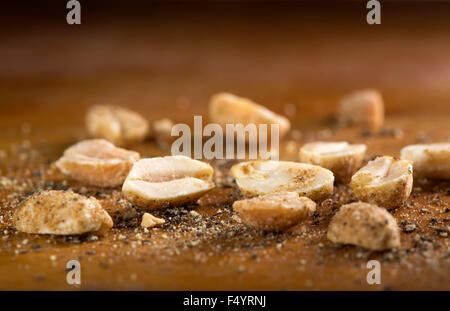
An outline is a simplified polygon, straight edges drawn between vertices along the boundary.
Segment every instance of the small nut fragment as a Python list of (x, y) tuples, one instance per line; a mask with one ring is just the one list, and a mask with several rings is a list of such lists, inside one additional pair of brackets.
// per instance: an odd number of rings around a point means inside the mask
[(141, 227), (146, 228), (151, 228), (165, 223), (165, 220), (161, 218), (158, 218), (148, 213), (144, 213), (141, 223)]
[(400, 246), (400, 233), (395, 218), (385, 209), (375, 205), (359, 202), (341, 206), (340, 210), (335, 215), (328, 226), (327, 238), (334, 243), (349, 244), (357, 245), (372, 250), (383, 250), (395, 248)]
[(404, 203), (411, 193), (413, 180), (412, 173), (412, 166), (410, 162), (405, 160), (398, 160), (388, 156), (383, 156), (371, 161), (353, 175), (350, 183), (354, 196), (358, 199), (362, 201), (376, 204), (389, 209), (400, 206)]
[(88, 198), (70, 191), (51, 190), (37, 193), (28, 198), (19, 205), (14, 217), (14, 224), (17, 230), (28, 233), (43, 234), (70, 235), (81, 234), (89, 232), (98, 234), (102, 234), (108, 230), (113, 226), (113, 221), (107, 212), (103, 209), (98, 200), (93, 197)]
[(134, 162), (139, 159), (139, 153), (116, 147), (111, 143), (103, 139), (91, 139), (82, 141), (66, 149), (63, 156), (55, 164), (62, 172), (76, 180), (87, 183), (91, 185), (103, 187), (115, 187), (121, 185), (124, 181)]
[(270, 137), (270, 124), (279, 124), (279, 134), (281, 138), (290, 130), (290, 121), (286, 118), (273, 112), (270, 110), (248, 99), (236, 96), (229, 93), (220, 93), (213, 96), (211, 99), (209, 107), (209, 113), (211, 121), (220, 125), (225, 129), (226, 124), (242, 124), (245, 126), (252, 124), (257, 126), (260, 124), (268, 124), (268, 137)]
[(127, 200), (138, 206), (142, 207), (149, 210), (159, 209), (171, 206), (179, 206), (195, 202), (202, 195), (212, 189), (214, 185), (212, 181), (213, 169), (209, 164), (183, 156), (167, 156), (165, 157), (158, 157), (140, 160), (134, 164), (123, 185), (122, 190)]
[(301, 162), (317, 165), (331, 170), (338, 181), (349, 181), (351, 177), (361, 165), (364, 156), (366, 151), (366, 145), (362, 144), (349, 144), (346, 142), (315, 142), (306, 144), (301, 148), (299, 154)]
[(93, 137), (98, 138), (103, 138), (119, 146), (123, 146), (141, 141), (145, 138), (149, 131), (149, 122), (139, 114), (131, 110), (119, 106), (105, 105), (97, 105), (90, 108), (87, 113), (86, 120), (86, 125), (88, 133)]
[(296, 192), (303, 196), (306, 196), (314, 200), (318, 200), (326, 198), (332, 193), (333, 189), (334, 176), (331, 171), (318, 166), (300, 163), (283, 161), (263, 161), (258, 160), (254, 161), (244, 162), (235, 165), (230, 169), (233, 175), (239, 188), (244, 194), (251, 195), (262, 195), (277, 192), (289, 191), (290, 192)]
[(361, 90), (345, 96), (339, 103), (338, 118), (339, 122), (345, 125), (348, 124), (358, 124), (376, 133), (379, 132), (382, 127), (384, 120), (384, 103), (381, 94), (375, 90)]
[(401, 158), (409, 161), (413, 163), (414, 173), (414, 177), (420, 178), (443, 179), (450, 179), (450, 143), (434, 143), (432, 144), (421, 144), (406, 146), (401, 151)]
[(239, 216), (245, 224), (262, 230), (275, 231), (281, 231), (287, 229), (300, 222), (312, 215), (316, 208), (316, 203), (307, 197), (299, 197), (298, 193), (294, 192), (280, 192), (234, 202), (233, 209)]
[(152, 127), (153, 127), (153, 131), (157, 143), (160, 148), (164, 149), (168, 149), (170, 145), (175, 139), (176, 137), (171, 136), (172, 126), (173, 128), (174, 124), (170, 119), (164, 118), (165, 119), (158, 120), (153, 122)]

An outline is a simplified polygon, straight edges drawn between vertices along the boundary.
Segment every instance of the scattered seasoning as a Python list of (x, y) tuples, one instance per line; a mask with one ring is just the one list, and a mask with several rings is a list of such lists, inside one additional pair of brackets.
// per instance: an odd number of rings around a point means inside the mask
[(200, 216), (202, 215), (197, 212), (193, 210), (189, 212), (191, 213), (190, 214), (195, 217), (202, 217)]
[(95, 235), (89, 235), (88, 237), (88, 241), (92, 241), (90, 242), (94, 241), (97, 241), (99, 238)]
[[(48, 169), (43, 167), (38, 170), (30, 170), (27, 177), (0, 176), (0, 191), (15, 190), (0, 205), (0, 213), (7, 223), (16, 205), (27, 196), (46, 188), (52, 189), (66, 187), (77, 192), (96, 196), (106, 202), (106, 206), (113, 205), (116, 210), (108, 210), (111, 216), (115, 215), (114, 222), (116, 226), (111, 236), (100, 239), (96, 235), (69, 237), (50, 236), (46, 241), (44, 237), (39, 243), (45, 243), (51, 246), (62, 244), (66, 242), (76, 244), (88, 241), (99, 241), (92, 244), (93, 248), (102, 243), (113, 246), (109, 252), (87, 250), (86, 255), (97, 256), (100, 268), (107, 269), (115, 264), (115, 254), (125, 254), (138, 262), (145, 262), (147, 253), (138, 254), (134, 251), (140, 247), (154, 251), (151, 255), (165, 260), (193, 248), (195, 263), (208, 262), (208, 257), (243, 251), (248, 252), (245, 258), (261, 261), (273, 255), (270, 251), (282, 250), (277, 256), (285, 256), (290, 249), (286, 241), (300, 243), (306, 248), (318, 246), (316, 257), (311, 261), (312, 265), (326, 263), (328, 259), (322, 255), (332, 250), (343, 253), (343, 257), (349, 260), (366, 258), (373, 253), (349, 246), (332, 245), (324, 249), (324, 243), (315, 244), (326, 235), (326, 226), (331, 218), (341, 205), (352, 201), (351, 192), (346, 185), (336, 184), (334, 194), (318, 205), (321, 207), (311, 220), (296, 231), (281, 233), (268, 233), (255, 230), (242, 225), (238, 216), (233, 213), (231, 203), (242, 195), (237, 191), (233, 178), (229, 179), (228, 169), (232, 161), (223, 161), (220, 171), (222, 182), (221, 186), (229, 190), (224, 201), (211, 208), (214, 197), (203, 206), (193, 205), (188, 207), (174, 208), (158, 211), (155, 214), (168, 220), (164, 226), (151, 230), (137, 228), (142, 213), (121, 197), (120, 190), (103, 190), (74, 186), (72, 182), (44, 180), (45, 176), (50, 174)], [(449, 190), (428, 180), (420, 181), (406, 205), (414, 210), (405, 210), (410, 214), (408, 219), (413, 221), (412, 215), (433, 213), (431, 218), (421, 218), (435, 226), (430, 237), (429, 226), (424, 227), (423, 235), (416, 234), (413, 238), (412, 245), (405, 249), (372, 255), (389, 261), (401, 260), (406, 267), (415, 262), (407, 257), (422, 253), (424, 259), (432, 265), (433, 252), (437, 253), (436, 260), (450, 257), (447, 242), (439, 237), (448, 237), (448, 231), (445, 227), (450, 220), (450, 216), (442, 215), (450, 211), (442, 197), (449, 194)], [(3, 249), (9, 249), (16, 254), (23, 254), (32, 250), (38, 250), (42, 247), (37, 242), (40, 237), (20, 234), (13, 229), (2, 230)], [(407, 221), (402, 226), (406, 233), (417, 231), (419, 227), (414, 223)], [(427, 207), (414, 209), (417, 206), (423, 206), (420, 200), (413, 200), (415, 194), (427, 201)], [(304, 267), (310, 260), (302, 259), (298, 262)], [(237, 269), (240, 274), (245, 271), (245, 267), (241, 265)], [(57, 261), (57, 255), (50, 255), (50, 261)], [(44, 276), (38, 275), (34, 280), (44, 281)], [(76, 250), (83, 246), (69, 245)], [(147, 262), (152, 262), (153, 257), (148, 256)], [(124, 243), (113, 244), (116, 239)], [(51, 160), (41, 160), (50, 164)], [(201, 214), (191, 209), (196, 208)], [(21, 260), (16, 257), (11, 260)]]
[(418, 228), (416, 224), (415, 223), (409, 222), (405, 220), (404, 219), (401, 223), (401, 224), (403, 227), (403, 231), (407, 233), (409, 233), (414, 231)]

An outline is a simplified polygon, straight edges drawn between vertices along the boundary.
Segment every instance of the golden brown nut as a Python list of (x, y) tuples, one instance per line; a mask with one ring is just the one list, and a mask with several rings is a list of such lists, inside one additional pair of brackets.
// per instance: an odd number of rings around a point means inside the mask
[(113, 226), (113, 222), (111, 218), (96, 199), (92, 197), (88, 198), (70, 191), (49, 190), (35, 194), (28, 198), (20, 204), (15, 214), (14, 221), (16, 229), (23, 232), (39, 234), (74, 235), (90, 232), (98, 234), (102, 234), (108, 230)]
[(334, 176), (331, 171), (318, 166), (300, 163), (283, 161), (263, 161), (258, 160), (254, 161), (244, 162), (235, 165), (230, 169), (240, 190), (245, 194), (254, 196), (286, 191), (299, 193), (302, 196), (306, 196), (314, 200), (318, 200), (326, 198), (332, 193), (333, 189)]
[(397, 160), (389, 156), (383, 156), (371, 161), (353, 175), (350, 183), (354, 196), (358, 199), (362, 201), (376, 204), (389, 209), (400, 206), (404, 203), (411, 193), (413, 180), (412, 173), (412, 166), (410, 162), (405, 160)]
[(349, 244), (357, 245), (372, 250), (383, 250), (400, 247), (400, 233), (395, 218), (386, 210), (375, 205), (359, 202), (341, 206), (340, 210), (335, 215), (328, 226), (327, 238), (334, 243)]
[(401, 158), (412, 162), (414, 171), (414, 177), (420, 178), (443, 179), (450, 179), (450, 143), (435, 143), (431, 144), (422, 144), (406, 146), (401, 151)]
[(159, 209), (171, 206), (180, 206), (194, 202), (204, 194), (215, 187), (212, 181), (213, 169), (209, 164), (183, 156), (166, 156), (146, 159), (142, 159), (134, 164), (123, 185), (122, 190), (127, 200), (140, 207), (150, 210)]
[(312, 215), (316, 208), (316, 203), (307, 197), (299, 197), (298, 193), (294, 192), (280, 192), (234, 202), (233, 209), (245, 224), (262, 230), (275, 231), (281, 231), (287, 229), (300, 222)]
[(173, 128), (174, 124), (170, 119), (165, 118), (160, 120), (154, 121), (152, 125), (153, 129), (153, 133), (155, 137), (157, 143), (160, 147), (161, 148), (165, 150), (168, 149), (171, 144), (175, 139), (177, 137), (171, 136), (172, 126)]
[(308, 163), (321, 166), (332, 171), (337, 181), (349, 181), (351, 177), (361, 165), (366, 149), (366, 145), (362, 144), (349, 144), (346, 142), (314, 142), (306, 144), (301, 148), (299, 153), (300, 161), (304, 163)]
[(55, 164), (64, 174), (68, 175), (74, 179), (91, 185), (103, 187), (113, 187), (121, 185), (124, 181), (134, 162), (139, 159), (139, 153), (116, 147), (111, 143), (102, 139), (83, 140), (82, 141), (66, 149), (63, 156)]
[(222, 126), (225, 132), (225, 124), (242, 124), (245, 126), (251, 124), (258, 126), (258, 124), (268, 124), (268, 137), (270, 137), (270, 124), (279, 124), (279, 136), (282, 137), (290, 130), (290, 121), (286, 118), (273, 112), (266, 108), (248, 99), (236, 96), (229, 93), (220, 93), (213, 96), (211, 99), (209, 107), (209, 113), (211, 121)]
[(86, 120), (86, 125), (88, 133), (95, 138), (103, 138), (113, 143), (118, 146), (123, 146), (142, 141), (149, 134), (149, 122), (144, 117), (133, 111), (119, 106), (105, 105), (97, 105), (90, 108), (87, 113)]
[(381, 94), (375, 90), (361, 90), (348, 95), (343, 98), (342, 99), (339, 104), (338, 117), (339, 122), (345, 125), (348, 124), (358, 124), (376, 133), (381, 129), (384, 121), (384, 103)]

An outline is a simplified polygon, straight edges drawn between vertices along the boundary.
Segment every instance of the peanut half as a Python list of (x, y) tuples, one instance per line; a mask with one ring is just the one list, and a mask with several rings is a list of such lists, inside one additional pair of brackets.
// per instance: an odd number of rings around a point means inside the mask
[(142, 141), (148, 134), (149, 130), (149, 122), (139, 114), (131, 110), (119, 106), (105, 105), (96, 105), (89, 109), (86, 116), (86, 125), (88, 133), (95, 138), (103, 138), (119, 146), (123, 146)]
[(299, 193), (300, 195), (309, 197), (314, 200), (318, 200), (326, 198), (332, 193), (334, 177), (331, 171), (318, 166), (300, 163), (283, 161), (263, 161), (258, 160), (254, 161), (244, 162), (235, 165), (230, 169), (240, 190), (245, 194), (254, 196), (286, 191)]
[(146, 159), (142, 159), (134, 164), (123, 185), (122, 190), (127, 200), (136, 205), (149, 210), (159, 209), (171, 206), (179, 206), (195, 202), (201, 196), (213, 188), (214, 185), (212, 181), (213, 169), (209, 164), (183, 156), (166, 156)]
[(384, 105), (382, 97), (378, 91), (368, 89), (370, 90), (363, 90), (357, 91), (342, 98), (339, 104), (338, 117), (339, 122), (345, 125), (350, 124), (358, 124), (376, 133), (381, 129), (384, 121)]
[(91, 139), (82, 141), (66, 149), (63, 156), (55, 164), (64, 174), (68, 175), (74, 179), (91, 185), (103, 187), (114, 187), (122, 185), (126, 177), (134, 162), (138, 160), (140, 156), (137, 152), (131, 151), (116, 147), (111, 143), (103, 139)]
[(268, 138), (270, 135), (270, 124), (279, 124), (279, 136), (282, 137), (290, 130), (290, 121), (286, 118), (273, 112), (270, 110), (248, 99), (240, 97), (227, 93), (220, 93), (213, 96), (211, 99), (209, 107), (209, 113), (211, 121), (220, 125), (225, 129), (225, 124), (242, 124), (245, 126), (251, 124), (257, 125), (260, 124), (268, 124)]
[(250, 199), (241, 200), (233, 202), (233, 209), (245, 224), (262, 230), (273, 231), (281, 231), (287, 229), (300, 222), (312, 215), (316, 208), (316, 203), (307, 197), (299, 197), (298, 193), (294, 192), (281, 192), (261, 196)]
[(362, 201), (376, 204), (389, 209), (400, 206), (404, 203), (411, 193), (413, 180), (412, 173), (412, 166), (410, 162), (405, 160), (398, 160), (388, 156), (383, 156), (371, 161), (353, 175), (350, 183), (354, 196), (358, 199)]
[(332, 219), (328, 227), (327, 238), (334, 243), (347, 244), (351, 244), (363, 247), (372, 250), (383, 250), (395, 248), (400, 246), (400, 233), (395, 218), (385, 209), (374, 205), (360, 202), (356, 202), (342, 206)]
[(19, 205), (14, 217), (14, 223), (17, 230), (24, 232), (38, 234), (75, 235), (89, 232), (102, 234), (108, 230), (113, 226), (113, 221), (107, 212), (103, 209), (98, 200), (92, 197), (88, 198), (70, 191), (50, 190), (35, 194), (28, 198)]
[(414, 170), (414, 177), (420, 178), (443, 179), (450, 179), (450, 143), (435, 143), (431, 144), (422, 144), (406, 146), (401, 151), (401, 158), (412, 162)]
[(366, 145), (362, 144), (349, 144), (346, 142), (315, 142), (306, 144), (301, 148), (299, 153), (300, 161), (304, 163), (308, 163), (321, 166), (332, 171), (337, 181), (349, 181), (351, 177), (361, 166), (362, 161), (366, 151)]

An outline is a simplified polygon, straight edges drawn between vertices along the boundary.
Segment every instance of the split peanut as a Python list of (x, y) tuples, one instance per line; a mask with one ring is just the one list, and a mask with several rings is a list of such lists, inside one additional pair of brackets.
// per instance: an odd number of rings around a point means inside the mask
[(358, 202), (341, 206), (340, 210), (335, 215), (328, 226), (327, 238), (334, 243), (357, 245), (372, 250), (383, 250), (395, 248), (400, 246), (400, 233), (395, 219), (386, 209), (370, 204)]
[(90, 108), (87, 113), (86, 120), (86, 125), (88, 133), (95, 138), (103, 138), (119, 146), (123, 146), (142, 141), (149, 134), (149, 122), (139, 114), (129, 109), (117, 106), (105, 105), (97, 105)]
[(420, 178), (443, 179), (450, 179), (450, 143), (436, 143), (432, 144), (422, 144), (406, 146), (401, 151), (401, 158), (412, 162), (414, 170), (414, 177)]
[(318, 200), (326, 198), (332, 193), (333, 189), (334, 176), (332, 172), (324, 168), (313, 165), (300, 163), (283, 161), (258, 161), (243, 162), (233, 166), (231, 171), (240, 190), (245, 194), (253, 196), (262, 195), (278, 192), (296, 192), (302, 196), (306, 196), (314, 200)]
[(200, 197), (214, 187), (212, 180), (213, 170), (209, 164), (183, 156), (166, 156), (146, 159), (142, 159), (134, 164), (123, 185), (122, 190), (126, 198), (132, 203), (142, 208), (150, 210), (159, 209), (171, 206), (181, 206), (186, 204), (193, 203)]
[(20, 204), (15, 214), (14, 221), (16, 229), (23, 232), (38, 234), (75, 235), (91, 232), (98, 234), (102, 234), (108, 230), (113, 226), (113, 221), (107, 212), (103, 209), (98, 200), (92, 197), (88, 198), (70, 191), (49, 190), (35, 194), (28, 198)]
[(405, 160), (397, 160), (388, 156), (383, 156), (371, 161), (353, 175), (350, 183), (354, 196), (358, 199), (362, 201), (376, 204), (389, 209), (400, 206), (404, 203), (411, 193), (413, 180), (412, 171), (412, 166), (410, 162)]
[(103, 187), (114, 187), (122, 185), (134, 162), (139, 159), (139, 153), (116, 147), (111, 143), (103, 139), (91, 139), (82, 141), (66, 149), (63, 156), (55, 164), (64, 174), (68, 175), (74, 179), (91, 185)]
[(362, 144), (349, 144), (346, 142), (315, 142), (306, 144), (300, 149), (299, 157), (301, 162), (308, 163), (321, 166), (332, 171), (337, 181), (349, 181), (351, 177), (361, 166), (362, 161), (366, 151), (366, 145)]
[(245, 224), (258, 229), (270, 231), (281, 231), (287, 229), (311, 216), (316, 209), (316, 203), (307, 197), (299, 197), (298, 193), (294, 192), (281, 192), (260, 196), (255, 198), (242, 200), (234, 202), (233, 209)]
[(270, 137), (270, 124), (279, 124), (279, 134), (281, 138), (290, 130), (290, 121), (286, 118), (273, 112), (270, 110), (248, 99), (240, 97), (227, 93), (220, 93), (213, 96), (211, 99), (209, 107), (209, 113), (211, 121), (220, 125), (225, 129), (225, 124), (242, 124), (245, 126), (252, 124), (256, 125), (263, 124), (268, 124), (268, 137)]
[(343, 98), (342, 99), (339, 104), (338, 117), (339, 122), (345, 125), (358, 124), (376, 133), (379, 132), (382, 127), (384, 120), (384, 103), (381, 94), (375, 90), (361, 90), (348, 95)]

